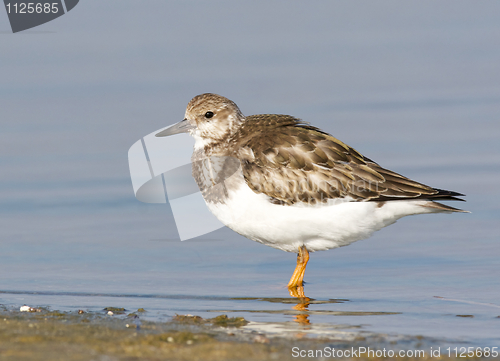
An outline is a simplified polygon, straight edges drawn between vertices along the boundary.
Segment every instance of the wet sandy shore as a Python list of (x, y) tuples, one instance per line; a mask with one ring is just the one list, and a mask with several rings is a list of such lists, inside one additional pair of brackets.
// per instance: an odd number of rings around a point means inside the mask
[[(435, 340), (418, 337), (398, 337), (379, 334), (342, 331), (326, 333), (312, 338), (307, 332), (309, 326), (296, 323), (281, 325), (288, 329), (287, 333), (279, 332), (280, 324), (249, 322), (243, 318), (223, 315), (205, 319), (194, 315), (177, 315), (167, 322), (154, 322), (141, 320), (148, 310), (140, 309), (133, 311), (110, 307), (98, 312), (89, 312), (81, 310), (62, 312), (40, 308), (34, 308), (25, 312), (0, 306), (0, 360), (107, 360), (254, 360), (342, 359), (368, 359), (372, 360), (387, 359), (410, 360), (453, 359), (441, 353), (441, 357), (431, 357), (429, 351)], [(371, 349), (379, 354), (385, 349), (385, 357), (358, 353), (353, 357), (338, 357), (338, 351)], [(426, 354), (410, 357), (389, 357), (389, 349), (397, 354), (399, 350), (424, 350)], [(332, 357), (332, 352), (337, 352), (337, 357)]]

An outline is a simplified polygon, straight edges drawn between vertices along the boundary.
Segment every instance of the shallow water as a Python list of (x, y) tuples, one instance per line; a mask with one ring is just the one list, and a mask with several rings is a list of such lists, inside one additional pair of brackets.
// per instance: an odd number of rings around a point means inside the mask
[[(500, 35), (497, 4), (454, 5), (452, 14), (444, 4), (429, 10), (410, 1), (405, 7), (395, 3), (391, 14), (373, 4), (357, 10), (354, 5), (284, 8), (277, 4), (267, 5), (265, 13), (247, 5), (236, 9), (223, 2), (212, 8), (201, 2), (173, 6), (155, 4), (155, 12), (130, 4), (117, 10), (117, 1), (104, 4), (81, 4), (70, 14), (43, 26), (55, 33), (9, 36), (1, 34), (6, 50), (0, 69), (4, 81), (0, 85), (2, 116), (0, 138), (0, 304), (15, 308), (25, 304), (63, 310), (85, 309), (98, 310), (108, 306), (148, 309), (147, 319), (167, 319), (176, 314), (195, 314), (206, 317), (229, 312), (255, 322), (274, 323), (279, 332), (295, 331), (293, 320), (314, 336), (337, 329), (432, 337), (461, 345), (500, 346), (499, 228), (500, 138)], [(313, 300), (298, 318), (297, 301), (289, 296), (286, 285), (295, 265), (295, 255), (258, 245), (224, 228), (191, 241), (179, 242), (169, 206), (142, 204), (134, 199), (128, 171), (127, 150), (140, 137), (181, 119), (188, 99), (204, 91), (218, 92), (235, 100), (246, 114), (271, 112), (293, 114), (326, 130), (384, 166), (429, 185), (466, 193), (467, 203), (453, 204), (473, 213), (410, 217), (346, 248), (312, 254), (306, 275), (305, 295)], [(186, 27), (182, 20), (195, 7), (205, 19), (223, 13), (228, 20), (239, 15), (241, 20), (215, 24), (207, 35), (200, 21)], [(229, 42), (223, 47), (211, 41), (211, 36), (223, 37)], [(164, 14), (176, 14), (167, 23)], [(252, 19), (261, 19), (257, 30)]]

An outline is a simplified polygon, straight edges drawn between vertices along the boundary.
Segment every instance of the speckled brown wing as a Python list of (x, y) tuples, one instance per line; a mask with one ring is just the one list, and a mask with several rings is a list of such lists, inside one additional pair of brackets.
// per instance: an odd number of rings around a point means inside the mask
[(330, 199), (343, 199), (351, 201), (384, 201), (400, 199), (455, 199), (458, 193), (435, 189), (409, 179), (396, 173), (381, 167), (342, 142), (314, 127), (308, 125), (293, 117), (281, 115), (259, 115), (247, 117), (246, 125), (240, 131), (238, 156), (241, 160), (243, 173), (246, 183), (254, 192), (266, 194), (274, 204), (290, 205), (300, 202), (314, 203), (325, 202)]

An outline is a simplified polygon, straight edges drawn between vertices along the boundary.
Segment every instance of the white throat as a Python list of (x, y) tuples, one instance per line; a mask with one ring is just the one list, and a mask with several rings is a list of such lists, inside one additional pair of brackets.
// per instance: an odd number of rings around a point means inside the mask
[(197, 130), (191, 133), (191, 135), (195, 140), (194, 149), (195, 151), (199, 150), (203, 150), (205, 147), (206, 146), (211, 144), (212, 142), (213, 144), (213, 140), (204, 138), (199, 135)]

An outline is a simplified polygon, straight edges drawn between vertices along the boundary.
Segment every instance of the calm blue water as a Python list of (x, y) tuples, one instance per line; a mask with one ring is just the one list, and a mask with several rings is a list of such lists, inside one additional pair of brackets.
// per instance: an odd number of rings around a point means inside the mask
[[(467, 202), (457, 205), (473, 213), (409, 217), (365, 240), (340, 249), (312, 254), (306, 275), (305, 295), (318, 301), (343, 298), (343, 303), (313, 303), (308, 307), (311, 324), (386, 333), (394, 335), (422, 335), (466, 345), (500, 346), (500, 225), (500, 120), (500, 27), (497, 3), (415, 2), (374, 4), (328, 4), (313, 6), (300, 2), (256, 2), (235, 5), (231, 2), (137, 3), (85, 1), (72, 12), (31, 32), (10, 35), (6, 15), (0, 11), (1, 53), (0, 78), (0, 303), (14, 309), (24, 304), (68, 310), (83, 308), (97, 311), (107, 306), (147, 309), (149, 319), (167, 319), (175, 314), (191, 313), (211, 318), (216, 312), (231, 312), (255, 322), (279, 323), (286, 329), (295, 318), (286, 285), (295, 265), (295, 256), (249, 241), (225, 228), (191, 241), (179, 242), (169, 206), (145, 204), (135, 201), (129, 176), (127, 150), (143, 135), (182, 119), (186, 103), (195, 95), (210, 90), (233, 99), (245, 113), (290, 113), (328, 131), (382, 165), (423, 183), (467, 194)], [(398, 312), (394, 314), (365, 315), (358, 312)], [(271, 298), (289, 298), (281, 303)]]

